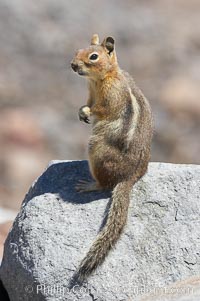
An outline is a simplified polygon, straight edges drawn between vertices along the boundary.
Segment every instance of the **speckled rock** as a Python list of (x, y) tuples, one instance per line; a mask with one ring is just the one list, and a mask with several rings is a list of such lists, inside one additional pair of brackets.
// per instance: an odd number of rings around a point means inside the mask
[(70, 279), (98, 233), (108, 203), (109, 193), (76, 193), (74, 187), (78, 179), (90, 179), (87, 161), (74, 161), (70, 162), (54, 161), (41, 176), (35, 182), (26, 196), (20, 211), (6, 240), (4, 255), (0, 271), (0, 277), (9, 295), (11, 301), (30, 300), (38, 301), (45, 300), (80, 300), (89, 301), (140, 300), (142, 295), (147, 293), (153, 288), (161, 288), (180, 280), (200, 274), (200, 166), (190, 165), (179, 165), (160, 163), (150, 163), (148, 172), (133, 188), (128, 221), (126, 228), (121, 238), (107, 258), (105, 262), (83, 286), (69, 287)]

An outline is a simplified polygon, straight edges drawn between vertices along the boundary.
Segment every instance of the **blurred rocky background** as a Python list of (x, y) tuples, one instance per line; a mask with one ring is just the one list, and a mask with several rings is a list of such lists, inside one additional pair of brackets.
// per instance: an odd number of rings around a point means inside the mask
[[(98, 33), (102, 39), (107, 35), (115, 36), (119, 65), (133, 75), (136, 81), (150, 101), (153, 108), (155, 120), (155, 133), (152, 151), (152, 161), (158, 161), (180, 163), (200, 163), (200, 21), (199, 17), (200, 7), (200, 0), (145, 0), (100, 0), (73, 0), (45, 0), (41, 1), (25, 0), (0, 0), (0, 207), (17, 211), (25, 194), (31, 183), (42, 171), (50, 159), (82, 159), (87, 158), (87, 142), (91, 127), (78, 121), (77, 112), (80, 106), (85, 104), (87, 96), (86, 81), (74, 74), (70, 67), (70, 62), (76, 49), (88, 46), (92, 33)], [(5, 224), (3, 229), (5, 233)]]

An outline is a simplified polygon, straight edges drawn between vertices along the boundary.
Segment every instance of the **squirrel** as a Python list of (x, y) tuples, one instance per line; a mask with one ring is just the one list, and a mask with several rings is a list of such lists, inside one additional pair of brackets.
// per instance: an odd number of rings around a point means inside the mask
[(108, 253), (113, 247), (119, 238), (126, 223), (132, 187), (146, 172), (150, 158), (151, 143), (153, 134), (153, 121), (151, 108), (149, 103), (130, 75), (119, 67), (115, 50), (115, 42), (113, 37), (106, 37), (100, 44), (98, 34), (93, 34), (91, 41), (91, 45), (87, 48), (78, 50), (75, 55), (71, 63), (72, 69), (80, 75), (87, 78), (89, 90), (89, 97), (86, 105), (82, 106), (79, 111), (79, 120), (89, 123), (92, 115), (92, 134), (89, 140), (89, 145), (88, 150), (90, 171), (95, 181), (94, 182), (80, 181), (75, 188), (79, 192), (85, 192), (112, 189), (111, 203), (105, 223), (79, 267), (76, 274), (76, 280), (82, 282), (95, 271), (98, 266), (102, 264)]

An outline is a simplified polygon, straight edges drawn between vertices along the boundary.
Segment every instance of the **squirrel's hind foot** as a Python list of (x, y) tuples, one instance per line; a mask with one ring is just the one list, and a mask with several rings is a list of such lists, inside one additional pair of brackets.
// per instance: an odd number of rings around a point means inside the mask
[(77, 192), (84, 192), (101, 191), (102, 189), (102, 188), (97, 182), (82, 180), (78, 180), (80, 181), (76, 184), (75, 188)]

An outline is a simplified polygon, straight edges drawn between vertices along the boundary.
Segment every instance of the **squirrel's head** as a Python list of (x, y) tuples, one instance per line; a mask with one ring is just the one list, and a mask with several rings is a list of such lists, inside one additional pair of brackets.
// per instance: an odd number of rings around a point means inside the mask
[(102, 79), (108, 74), (118, 67), (114, 45), (114, 38), (110, 37), (105, 38), (101, 44), (99, 42), (99, 38), (97, 34), (93, 34), (91, 41), (91, 45), (87, 48), (78, 50), (75, 55), (71, 63), (72, 69), (80, 75), (88, 77), (92, 79)]

